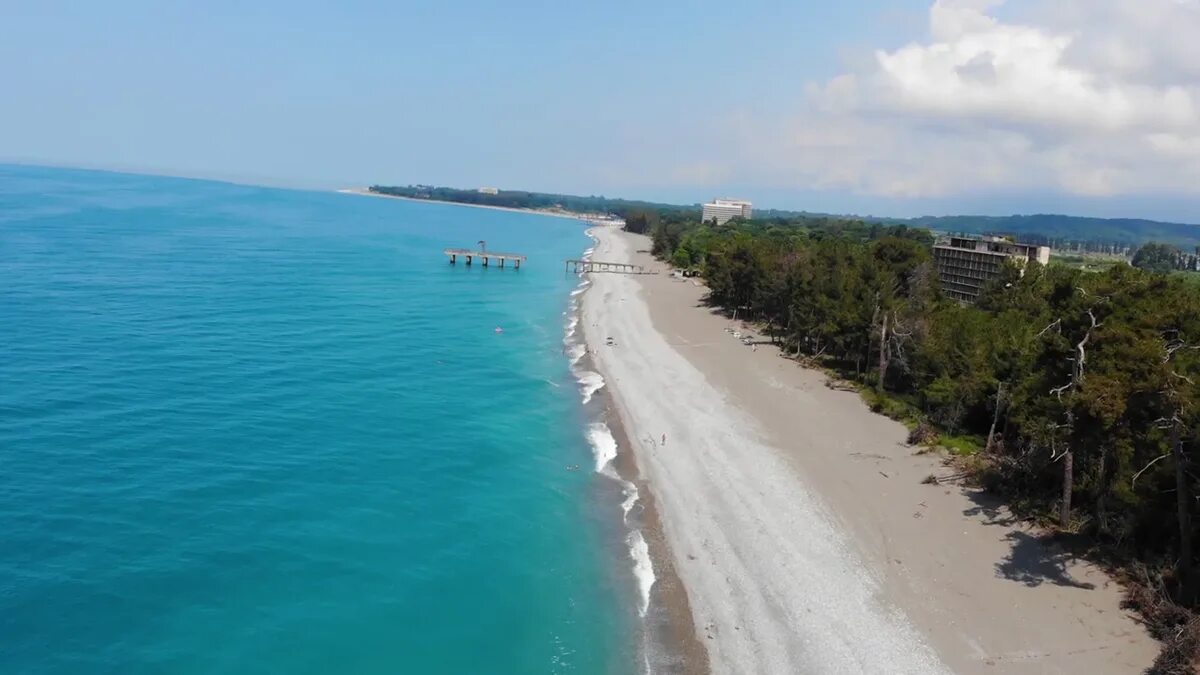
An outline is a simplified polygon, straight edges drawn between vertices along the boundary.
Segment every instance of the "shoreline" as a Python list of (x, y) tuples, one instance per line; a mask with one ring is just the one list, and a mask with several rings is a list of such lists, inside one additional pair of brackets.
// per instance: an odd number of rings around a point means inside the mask
[(596, 394), (604, 406), (606, 424), (617, 444), (617, 454), (612, 463), (620, 477), (634, 484), (639, 494), (636, 505), (637, 523), (647, 547), (655, 579), (650, 591), (649, 605), (645, 616), (641, 616), (647, 644), (643, 646), (647, 672), (657, 675), (706, 675), (710, 672), (707, 651), (697, 636), (685, 587), (674, 566), (669, 545), (666, 540), (652, 487), (639, 473), (632, 443), (610, 391)]
[[(634, 567), (622, 573), (632, 575), (635, 586), (645, 583), (643, 575), (649, 573), (650, 585), (638, 611), (639, 630), (642, 639), (638, 648), (645, 674), (706, 675), (710, 672), (706, 650), (697, 638), (685, 589), (674, 567), (652, 490), (639, 471), (631, 441), (605, 374), (593, 356), (597, 347), (587, 340), (583, 327), (585, 303), (594, 285), (589, 276), (581, 274), (580, 286), (572, 294), (564, 343), (570, 357), (570, 369), (579, 386), (586, 412), (590, 409), (587, 436), (596, 460), (594, 471), (601, 480), (615, 481), (624, 494), (623, 511), (620, 525), (625, 533), (626, 554)], [(638, 548), (633, 536), (641, 537), (650, 570), (639, 570)], [(591, 257), (597, 243), (593, 228), (586, 231), (593, 244), (581, 255), (585, 260)], [(610, 450), (602, 447), (606, 437), (616, 446)]]
[(465, 207), (538, 215), (585, 221), (592, 223), (599, 222), (594, 218), (586, 214), (567, 211), (555, 211), (464, 203), (443, 200), (423, 199), (378, 193), (365, 188), (345, 188), (334, 191), (338, 193), (380, 198), (401, 200), (418, 203), (440, 204)]
[[(750, 349), (727, 334), (734, 322), (702, 306), (703, 284), (661, 276), (591, 275), (581, 322), (630, 446), (630, 455), (656, 504), (665, 543), (693, 618), (694, 637), (707, 652), (712, 672), (1066, 673), (1087, 672), (1103, 675), (1141, 671), (1152, 662), (1160, 646), (1120, 607), (1121, 589), (1103, 571), (1046, 543), (995, 500), (975, 489), (922, 484), (942, 467), (936, 456), (920, 455), (906, 445), (903, 425), (871, 412), (856, 393), (827, 389), (824, 375), (782, 358), (775, 347)], [(644, 238), (601, 226), (596, 249), (608, 259), (649, 263)], [(664, 431), (670, 438), (665, 447), (654, 442)]]

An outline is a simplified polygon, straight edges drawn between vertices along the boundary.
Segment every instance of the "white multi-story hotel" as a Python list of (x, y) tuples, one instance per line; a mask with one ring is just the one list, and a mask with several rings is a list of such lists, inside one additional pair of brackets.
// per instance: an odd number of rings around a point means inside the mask
[(717, 225), (723, 224), (734, 218), (743, 218), (748, 219), (752, 217), (752, 207), (751, 202), (743, 200), (715, 199), (711, 202), (704, 204), (702, 208), (702, 222), (715, 221)]

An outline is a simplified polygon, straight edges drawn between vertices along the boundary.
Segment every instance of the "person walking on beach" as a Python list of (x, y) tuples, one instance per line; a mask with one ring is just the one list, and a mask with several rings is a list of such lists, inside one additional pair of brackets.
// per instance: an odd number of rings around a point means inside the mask
[(667, 441), (667, 437), (665, 433), (662, 436), (661, 442), (663, 446), (665, 446)]

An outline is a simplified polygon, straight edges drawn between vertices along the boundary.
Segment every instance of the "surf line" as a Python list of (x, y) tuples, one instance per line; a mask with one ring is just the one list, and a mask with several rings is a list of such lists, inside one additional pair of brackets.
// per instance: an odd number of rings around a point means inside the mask
[[(585, 434), (594, 456), (594, 472), (618, 483), (622, 491), (622, 523), (628, 531), (625, 537), (625, 543), (632, 565), (632, 572), (637, 589), (639, 602), (637, 609), (640, 618), (645, 618), (649, 608), (651, 591), (656, 580), (648, 545), (641, 530), (630, 519), (630, 514), (639, 501), (638, 486), (619, 475), (614, 463), (618, 454), (618, 444), (610, 428), (602, 420), (588, 423)], [(582, 297), (593, 282), (581, 273), (579, 286), (572, 291), (564, 328), (564, 351), (569, 356), (571, 371), (578, 383), (583, 404), (587, 406), (606, 382), (601, 374), (580, 365), (587, 352), (587, 345), (578, 335)], [(596, 238), (590, 228), (586, 234), (593, 239), (593, 245), (584, 252), (582, 259), (590, 260), (595, 250)]]

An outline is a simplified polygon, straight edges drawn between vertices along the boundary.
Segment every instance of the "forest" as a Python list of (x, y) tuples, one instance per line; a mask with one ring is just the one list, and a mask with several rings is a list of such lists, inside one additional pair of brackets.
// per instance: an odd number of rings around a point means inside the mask
[(635, 210), (658, 214), (688, 214), (699, 218), (700, 210), (698, 206), (688, 206), (609, 198), (602, 196), (582, 196), (510, 190), (500, 190), (494, 194), (472, 190), (422, 185), (398, 186), (384, 186), (376, 185), (369, 188), (371, 192), (392, 196), (467, 204), (527, 209), (559, 209), (579, 213), (611, 214), (622, 217)]
[(923, 229), (827, 218), (809, 218), (787, 225), (744, 223), (715, 227), (680, 221), (628, 222), (633, 230), (646, 228), (656, 256), (703, 274), (712, 304), (760, 324), (787, 355), (825, 367), (858, 384), (873, 409), (908, 422), (913, 442), (948, 448), (969, 477), (1007, 500), (1015, 510), (1102, 557), (1130, 581), (1129, 601), (1166, 646), (1153, 672), (1188, 672), (1200, 641), (1200, 626), (1191, 610), (1199, 600), (1194, 548), (1200, 476), (1191, 461), (1200, 440), (1200, 292), (1177, 277), (1120, 264), (1098, 273), (1056, 265), (1007, 268), (972, 307), (943, 297), (931, 259), (931, 234)]

